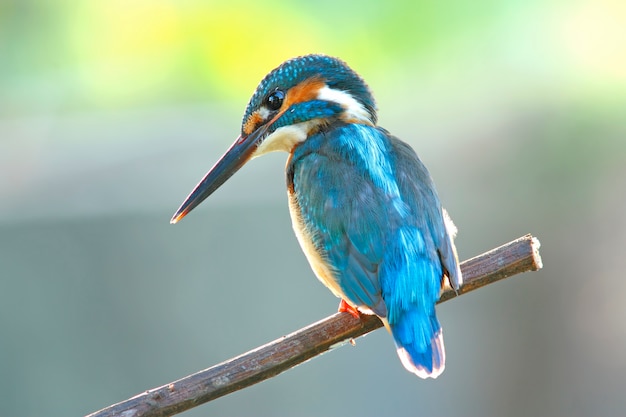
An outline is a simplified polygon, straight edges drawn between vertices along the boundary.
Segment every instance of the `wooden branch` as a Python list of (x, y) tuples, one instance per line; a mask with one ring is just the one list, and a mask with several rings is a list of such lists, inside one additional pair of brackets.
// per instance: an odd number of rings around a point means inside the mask
[[(376, 316), (362, 315), (359, 320), (346, 313), (337, 313), (329, 317), (230, 360), (160, 387), (149, 390), (134, 397), (91, 414), (86, 417), (162, 417), (171, 416), (235, 391), (242, 389), (272, 377), (307, 360), (383, 326), (381, 322)], [(538, 240), (530, 235), (526, 235), (509, 243), (461, 263), (464, 282), (458, 293), (460, 295), (516, 274), (542, 269), (542, 265), (538, 250), (540, 245)], [(455, 297), (457, 293), (449, 288), (443, 292), (439, 303)]]

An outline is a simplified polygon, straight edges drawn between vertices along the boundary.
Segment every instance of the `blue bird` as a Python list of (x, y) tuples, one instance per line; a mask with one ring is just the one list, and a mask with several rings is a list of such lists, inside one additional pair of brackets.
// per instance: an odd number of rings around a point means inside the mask
[(172, 218), (171, 223), (176, 223), (217, 189), (249, 160), (273, 151), (285, 151), (289, 153), (286, 169), (289, 209), (297, 238), (316, 276), (341, 300), (340, 309), (357, 317), (360, 313), (377, 315), (392, 334), (402, 363), (406, 369), (422, 378), (436, 378), (445, 368), (445, 353), (441, 326), (434, 309), (446, 277), (452, 288), (459, 289), (462, 279), (453, 239), (456, 229), (442, 208), (430, 174), (411, 147), (378, 126), (374, 99), (365, 81), (341, 60), (323, 55), (309, 55), (288, 60), (272, 71), (260, 82), (245, 111), (240, 135), (190, 194)]

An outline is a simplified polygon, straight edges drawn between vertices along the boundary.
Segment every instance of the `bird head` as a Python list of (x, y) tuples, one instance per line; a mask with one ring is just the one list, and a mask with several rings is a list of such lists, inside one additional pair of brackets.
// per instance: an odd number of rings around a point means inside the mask
[(240, 135), (226, 152), (211, 169), (189, 195), (171, 219), (171, 223), (176, 223), (216, 190), (248, 161), (256, 157), (272, 151), (285, 151), (290, 152), (312, 134), (334, 123), (358, 123), (376, 125), (376, 109), (373, 97), (367, 85), (360, 76), (339, 59), (323, 55), (308, 55), (288, 60), (272, 71), (261, 81), (247, 106), (243, 119)]

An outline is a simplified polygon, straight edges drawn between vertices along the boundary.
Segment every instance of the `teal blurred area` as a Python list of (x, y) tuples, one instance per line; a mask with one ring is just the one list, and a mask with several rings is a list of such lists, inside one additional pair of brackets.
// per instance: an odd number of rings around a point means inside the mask
[(182, 200), (237, 135), (246, 101), (263, 75), (287, 57), (316, 51), (341, 56), (366, 78), (378, 99), (381, 125), (411, 144), (431, 170), (443, 201), (460, 230), (456, 245), (463, 260), (529, 232), (541, 239), (544, 270), (506, 280), (437, 307), (446, 337), (448, 368), (438, 380), (421, 381), (402, 369), (389, 336), (381, 330), (260, 384), (191, 410), (183, 415), (230, 415), (557, 416), (622, 415), (626, 405), (626, 312), (623, 256), (626, 240), (626, 5), (621, 1), (384, 2), (230, 2), (6, 0), (0, 4), (0, 415), (14, 417), (83, 415), (233, 357), (334, 313), (339, 302), (314, 277), (292, 234), (284, 188), (284, 154), (272, 154), (251, 162), (185, 220), (173, 227), (168, 220)]

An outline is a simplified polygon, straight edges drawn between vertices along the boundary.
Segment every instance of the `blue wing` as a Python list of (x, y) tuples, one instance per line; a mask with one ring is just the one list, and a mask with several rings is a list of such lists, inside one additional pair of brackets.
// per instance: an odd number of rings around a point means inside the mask
[(302, 224), (314, 247), (333, 272), (333, 278), (340, 287), (341, 296), (353, 305), (367, 307), (383, 318), (387, 315), (378, 275), (378, 268), (382, 260), (385, 244), (385, 219), (377, 209), (385, 205), (380, 192), (347, 161), (324, 153), (308, 154), (293, 161), (293, 187), (302, 220)]
[(404, 366), (421, 376), (435, 376), (443, 370), (444, 352), (440, 326), (436, 318), (434, 306), (438, 298), (444, 273), (457, 270), (452, 244), (446, 231), (441, 207), (428, 172), (411, 148), (381, 129), (363, 125), (345, 125), (311, 137), (294, 151), (288, 167), (289, 188), (298, 211), (300, 225), (322, 262), (326, 263), (344, 298), (355, 306), (369, 309), (388, 322)]

